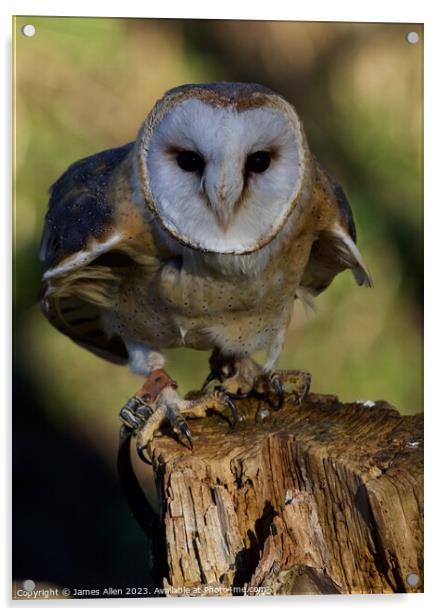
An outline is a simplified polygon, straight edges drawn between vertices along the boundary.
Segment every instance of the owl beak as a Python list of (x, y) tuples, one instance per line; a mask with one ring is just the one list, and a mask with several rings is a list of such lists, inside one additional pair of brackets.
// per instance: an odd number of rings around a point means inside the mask
[(230, 212), (224, 209), (216, 208), (215, 207), (214, 211), (217, 222), (223, 232), (227, 231), (232, 221), (233, 217)]
[(243, 189), (243, 176), (238, 170), (242, 168), (242, 163), (238, 161), (233, 152), (231, 156), (224, 156), (221, 160), (217, 160), (207, 166), (203, 178), (203, 188), (208, 198), (209, 203), (217, 224), (222, 231), (226, 233), (233, 221), (236, 211), (236, 205)]

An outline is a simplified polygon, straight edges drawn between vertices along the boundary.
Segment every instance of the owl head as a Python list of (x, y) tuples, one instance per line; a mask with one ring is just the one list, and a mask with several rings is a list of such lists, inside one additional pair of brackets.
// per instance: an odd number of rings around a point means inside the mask
[(246, 254), (258, 250), (277, 236), (300, 201), (307, 185), (310, 154), (300, 121), (293, 107), (280, 96), (258, 84), (227, 83), (184, 85), (169, 91), (155, 105), (142, 127), (137, 141), (139, 173), (146, 203), (167, 233), (182, 244), (202, 251), (224, 254)]

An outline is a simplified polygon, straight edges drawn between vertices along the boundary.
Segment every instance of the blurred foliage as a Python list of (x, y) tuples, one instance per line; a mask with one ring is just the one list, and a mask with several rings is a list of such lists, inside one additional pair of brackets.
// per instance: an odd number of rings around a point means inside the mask
[[(77, 413), (91, 415), (105, 407), (110, 411), (95, 418), (113, 431), (116, 425), (115, 411), (136, 385), (137, 379), (81, 350), (48, 326), (35, 307), (41, 270), (37, 253), (49, 186), (76, 158), (132, 140), (148, 110), (167, 88), (186, 82), (221, 80), (257, 81), (287, 96), (300, 113), (313, 151), (345, 188), (356, 214), (360, 247), (376, 281), (374, 291), (355, 288), (349, 275), (343, 274), (318, 301), (318, 309), (313, 318), (304, 314), (302, 307), (295, 308), (292, 329), (283, 358), (283, 366), (297, 366), (312, 371), (314, 390), (338, 393), (343, 399), (386, 398), (406, 412), (422, 409), (422, 293), (422, 45), (409, 45), (404, 38), (409, 25), (159, 20), (56, 18), (31, 18), (37, 33), (32, 39), (20, 35), (20, 28), (28, 19), (18, 17), (16, 49), (16, 281), (17, 351), (25, 349), (28, 367), (36, 357), (44, 359), (31, 369), (49, 411), (61, 404), (71, 412), (73, 422)], [(184, 390), (200, 384), (206, 372), (206, 355), (181, 350), (169, 352), (170, 368)]]
[[(337, 278), (329, 290), (317, 299), (317, 312), (308, 315), (302, 306), (296, 306), (281, 365), (312, 371), (314, 391), (338, 394), (342, 400), (386, 399), (406, 413), (422, 410), (422, 243), (423, 239), (422, 148), (422, 43), (410, 46), (404, 37), (411, 28), (423, 36), (422, 27), (407, 25), (210, 21), (21, 17), (16, 19), (15, 66), (15, 345), (15, 368), (28, 384), (52, 428), (78, 434), (110, 465), (114, 463), (119, 408), (141, 383), (125, 369), (107, 363), (81, 349), (51, 327), (40, 314), (37, 305), (42, 268), (37, 255), (49, 187), (70, 163), (86, 155), (133, 140), (147, 112), (166, 89), (183, 83), (222, 80), (255, 81), (273, 88), (294, 104), (302, 118), (312, 151), (345, 188), (356, 216), (359, 244), (375, 281), (374, 289), (358, 289), (348, 271)], [(198, 387), (206, 376), (208, 354), (182, 350), (167, 351), (170, 373), (179, 381), (182, 392)], [(26, 39), (19, 30), (26, 22), (35, 24), (36, 36)]]

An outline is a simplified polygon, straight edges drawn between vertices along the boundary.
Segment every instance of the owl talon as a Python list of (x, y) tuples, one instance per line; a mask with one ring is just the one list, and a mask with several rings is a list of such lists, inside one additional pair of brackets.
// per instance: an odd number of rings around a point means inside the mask
[(152, 459), (148, 456), (145, 454), (145, 450), (148, 444), (144, 445), (138, 445), (138, 442), (136, 448), (136, 449), (138, 457), (145, 463), (151, 465), (152, 465)]
[(273, 390), (276, 395), (276, 402), (273, 401), (271, 397), (269, 397), (268, 402), (274, 410), (278, 410), (282, 407), (284, 399), (284, 391), (282, 383), (278, 375), (273, 375), (269, 382), (270, 386)]
[(273, 373), (270, 380), (274, 382), (277, 381), (284, 387), (284, 392), (292, 397), (296, 404), (301, 404), (309, 393), (311, 381), (311, 377), (310, 373), (305, 372), (298, 370), (280, 370)]
[(299, 394), (296, 392), (292, 392), (292, 396), (294, 400), (295, 404), (301, 404), (307, 396), (310, 390), (311, 378), (309, 378), (307, 383), (307, 380), (303, 388)]
[[(301, 404), (308, 394), (310, 388), (311, 378), (311, 374), (297, 370), (278, 370), (269, 375), (261, 374), (257, 379), (254, 390), (255, 394), (261, 399), (265, 399), (274, 410), (279, 410), (282, 406), (285, 395), (289, 395), (297, 405)], [(276, 402), (274, 397), (276, 394)]]
[(190, 430), (185, 420), (178, 409), (178, 405), (174, 403), (169, 406), (164, 404), (159, 405), (143, 425), (137, 430), (136, 444), (137, 452), (140, 458), (145, 462), (152, 465), (152, 460), (150, 456), (146, 456), (146, 452), (156, 433), (164, 424), (168, 423), (180, 442), (191, 450), (193, 450), (192, 435)]
[(192, 435), (190, 430), (187, 424), (182, 416), (178, 411), (174, 411), (173, 409), (169, 409), (168, 416), (170, 424), (173, 430), (177, 433), (178, 437), (184, 436), (188, 444), (189, 449), (193, 451)]
[(227, 405), (230, 409), (232, 414), (233, 421), (232, 422), (232, 427), (239, 423), (239, 422), (243, 421), (243, 417), (239, 415), (236, 404), (230, 395), (226, 393), (225, 396), (225, 401)]
[(241, 416), (239, 414), (236, 406), (229, 393), (225, 391), (220, 385), (213, 392), (207, 393), (203, 396), (195, 400), (184, 400), (180, 409), (183, 415), (194, 418), (201, 418), (207, 416), (208, 411), (214, 411), (225, 417), (223, 413), (226, 409), (230, 410), (232, 416), (231, 425), (235, 425), (242, 420)]
[(182, 435), (186, 438), (189, 445), (190, 450), (194, 451), (193, 450), (193, 448), (192, 435), (190, 430), (186, 425), (182, 427), (180, 431)]
[(213, 369), (212, 369), (204, 381), (201, 390), (205, 393), (209, 392), (208, 391), (209, 385), (215, 381), (221, 382), (218, 373)]
[(197, 418), (206, 417), (209, 411), (213, 411), (225, 417), (224, 412), (229, 409), (232, 419), (228, 419), (232, 428), (244, 419), (239, 414), (235, 403), (231, 398), (229, 394), (218, 387), (212, 392), (195, 399), (183, 399), (179, 397), (174, 387), (165, 387), (154, 404), (154, 410), (147, 406), (143, 399), (136, 396), (130, 399), (119, 414), (125, 426), (130, 429), (136, 436), (137, 453), (144, 462), (152, 463), (151, 457), (145, 454), (155, 435), (162, 425), (167, 423), (178, 437), (179, 441), (193, 451), (192, 433), (184, 417)]

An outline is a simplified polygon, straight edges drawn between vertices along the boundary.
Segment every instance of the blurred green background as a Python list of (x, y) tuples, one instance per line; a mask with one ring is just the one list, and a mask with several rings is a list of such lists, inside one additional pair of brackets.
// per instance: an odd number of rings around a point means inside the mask
[[(302, 118), (312, 151), (344, 188), (355, 213), (359, 245), (375, 281), (374, 289), (357, 288), (349, 271), (339, 276), (328, 291), (317, 299), (317, 312), (308, 315), (302, 306), (296, 306), (281, 365), (312, 371), (314, 392), (335, 393), (343, 400), (386, 399), (405, 413), (422, 411), (422, 280), (423, 276), (422, 91), (423, 28), (415, 24), (364, 24), (18, 17), (15, 23), (15, 173), (15, 364), (17, 393), (15, 446), (20, 472), (25, 471), (37, 446), (43, 482), (49, 470), (41, 463), (41, 450), (47, 451), (47, 465), (55, 464), (49, 453), (51, 439), (65, 438), (75, 467), (79, 443), (94, 462), (85, 468), (100, 468), (109, 478), (109, 490), (114, 498), (97, 504), (108, 528), (125, 523), (114, 473), (119, 408), (140, 384), (139, 378), (84, 351), (48, 325), (36, 306), (42, 269), (37, 253), (48, 196), (48, 188), (70, 163), (89, 154), (133, 140), (147, 112), (166, 89), (188, 82), (226, 80), (259, 82), (279, 92), (293, 103)], [(178, 380), (183, 392), (200, 385), (207, 373), (207, 354), (184, 350), (167, 351), (169, 372)], [(138, 530), (125, 531), (123, 546), (139, 544)], [(29, 577), (29, 561), (22, 555), (16, 575)], [(29, 515), (29, 505), (20, 491), (18, 517)], [(36, 26), (36, 35), (28, 39), (19, 31), (26, 22)], [(421, 42), (411, 46), (404, 37), (411, 30), (419, 32)], [(54, 493), (53, 485), (47, 489), (50, 502), (66, 492)], [(38, 575), (55, 576), (50, 566)], [(115, 553), (106, 560), (115, 571)], [(29, 416), (34, 416), (33, 433), (29, 431)]]

